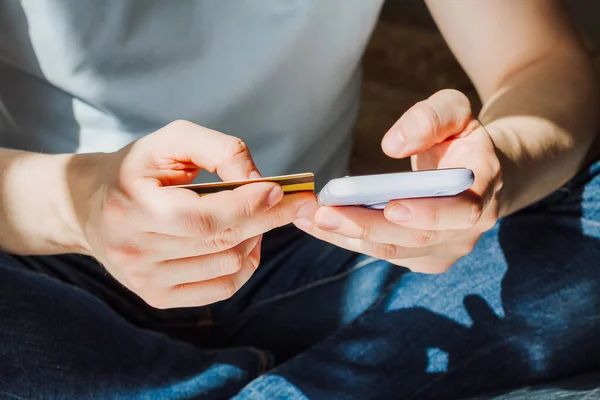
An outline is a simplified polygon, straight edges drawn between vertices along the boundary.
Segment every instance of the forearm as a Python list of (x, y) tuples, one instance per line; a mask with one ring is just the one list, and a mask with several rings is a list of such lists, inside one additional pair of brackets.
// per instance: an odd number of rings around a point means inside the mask
[(507, 215), (542, 198), (558, 188), (574, 175), (586, 160), (597, 130), (596, 114), (598, 105), (595, 75), (590, 61), (560, 0), (530, 0), (526, 1), (488, 0), (463, 0), (459, 1), (427, 0), (427, 5), (453, 52), (473, 82), (485, 105), (480, 118), (492, 136), (503, 167), (504, 185), (501, 194), (501, 215)]
[(598, 95), (593, 67), (585, 55), (577, 52), (549, 55), (540, 59), (499, 82), (495, 91), (484, 104), (480, 119), (492, 136), (502, 165), (504, 185), (501, 194), (501, 215), (510, 214), (546, 196), (571, 179), (589, 158), (598, 127), (597, 113), (598, 105)]
[(85, 248), (73, 205), (73, 192), (79, 182), (73, 182), (75, 175), (75, 155), (49, 155), (0, 149), (0, 222), (0, 250), (17, 254), (56, 254), (72, 252), (83, 252)]

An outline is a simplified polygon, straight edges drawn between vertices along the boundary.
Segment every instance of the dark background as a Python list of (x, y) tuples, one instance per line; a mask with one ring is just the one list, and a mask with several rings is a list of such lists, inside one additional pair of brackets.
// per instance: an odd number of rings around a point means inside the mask
[[(380, 140), (390, 126), (413, 104), (428, 97), (436, 91), (445, 88), (453, 88), (461, 90), (477, 103), (477, 96), (470, 82), (454, 58), (434, 24), (422, 0), (387, 0), (364, 57), (364, 81), (362, 103), (355, 132), (355, 143), (351, 165), (352, 173), (359, 174), (399, 171), (410, 167), (408, 162), (388, 159), (380, 150)], [(566, 5), (594, 57), (597, 66), (600, 72), (600, 0), (565, 0)], [(508, 1), (529, 1), (527, 0), (504, 0)]]

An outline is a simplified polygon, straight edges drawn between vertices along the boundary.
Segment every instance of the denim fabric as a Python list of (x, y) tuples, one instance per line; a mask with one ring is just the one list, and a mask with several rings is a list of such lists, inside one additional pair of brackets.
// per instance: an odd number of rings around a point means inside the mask
[[(474, 251), (442, 275), (419, 274), (320, 242), (289, 226), (267, 234), (263, 242), (263, 261), (254, 277), (233, 298), (208, 307), (155, 311), (117, 283), (93, 260), (84, 256), (22, 257), (0, 254), (0, 397), (28, 398), (255, 399), (453, 399), (548, 382), (600, 369), (600, 163), (589, 168), (560, 190), (535, 205), (504, 220), (483, 236)], [(565, 393), (558, 385), (556, 393)]]
[(553, 382), (524, 387), (512, 390), (504, 390), (496, 393), (473, 397), (467, 400), (600, 400), (600, 371), (596, 373), (581, 375)]

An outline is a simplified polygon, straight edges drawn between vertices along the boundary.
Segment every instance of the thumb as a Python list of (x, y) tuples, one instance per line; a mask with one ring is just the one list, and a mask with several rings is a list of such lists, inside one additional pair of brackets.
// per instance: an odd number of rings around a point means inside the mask
[(467, 97), (462, 93), (455, 90), (447, 89), (438, 92), (427, 99), (416, 104), (407, 111), (392, 127), (386, 134), (382, 141), (382, 148), (385, 154), (393, 158), (402, 158), (423, 152), (438, 143), (442, 142), (452, 136), (466, 134), (480, 124), (472, 115), (470, 103)]

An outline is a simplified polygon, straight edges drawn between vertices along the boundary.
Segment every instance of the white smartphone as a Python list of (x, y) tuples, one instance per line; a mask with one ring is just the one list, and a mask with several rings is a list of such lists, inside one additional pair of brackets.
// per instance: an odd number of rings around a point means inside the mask
[(318, 194), (318, 200), (321, 205), (328, 206), (361, 206), (376, 209), (383, 209), (389, 201), (410, 198), (419, 198), (453, 196), (463, 192), (470, 188), (474, 181), (474, 175), (472, 170), (464, 168), (456, 168), (454, 169), (445, 169), (358, 176), (351, 176), (334, 179), (328, 182)]

